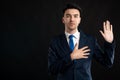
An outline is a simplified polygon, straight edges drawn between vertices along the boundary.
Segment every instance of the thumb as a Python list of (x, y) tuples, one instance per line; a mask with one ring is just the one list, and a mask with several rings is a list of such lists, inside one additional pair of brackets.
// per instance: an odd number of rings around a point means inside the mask
[(77, 49), (78, 49), (78, 44), (76, 42), (74, 49), (74, 50)]
[(101, 35), (104, 37), (104, 33), (100, 30)]

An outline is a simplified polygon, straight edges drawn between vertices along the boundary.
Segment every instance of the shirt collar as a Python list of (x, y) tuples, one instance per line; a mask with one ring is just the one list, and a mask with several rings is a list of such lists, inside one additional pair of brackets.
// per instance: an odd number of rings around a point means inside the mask
[[(77, 31), (73, 34), (75, 38), (79, 39), (80, 34), (81, 33)], [(66, 37), (68, 38), (71, 34), (67, 32), (65, 32)]]

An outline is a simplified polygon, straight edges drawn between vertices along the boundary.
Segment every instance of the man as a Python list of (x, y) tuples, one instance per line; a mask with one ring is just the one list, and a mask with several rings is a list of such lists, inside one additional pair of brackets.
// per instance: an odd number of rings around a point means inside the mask
[[(114, 49), (115, 47), (114, 42), (114, 38), (113, 33), (112, 26), (108, 20), (104, 22), (103, 23), (103, 31), (100, 30), (100, 32), (105, 40), (104, 46), (104, 50), (101, 50), (95, 38), (91, 36), (87, 35), (80, 30), (81, 31), (78, 31), (78, 27), (81, 21), (81, 10), (78, 5), (73, 4), (69, 4), (64, 8), (63, 12), (64, 16), (63, 14), (62, 22), (64, 23), (65, 27), (65, 33), (62, 34), (57, 36), (51, 40), (49, 48), (48, 59), (48, 70), (50, 74), (53, 74), (57, 76), (57, 80), (92, 80), (91, 71), (91, 62), (93, 58), (95, 59), (103, 65), (108, 68), (109, 68), (113, 65), (114, 57)], [(72, 35), (72, 39), (69, 39), (69, 36)], [(72, 45), (72, 49), (71, 47)]]

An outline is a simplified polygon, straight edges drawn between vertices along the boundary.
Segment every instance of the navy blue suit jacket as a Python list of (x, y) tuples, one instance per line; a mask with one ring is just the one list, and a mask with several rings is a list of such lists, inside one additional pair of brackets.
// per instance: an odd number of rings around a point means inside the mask
[(80, 35), (79, 48), (81, 48), (85, 46), (87, 46), (91, 49), (89, 57), (86, 59), (79, 59), (75, 60), (75, 62), (71, 60), (70, 55), (71, 52), (70, 51), (69, 44), (68, 46), (67, 40), (65, 34), (62, 34), (52, 39), (50, 43), (48, 56), (48, 71), (50, 75), (54, 75), (53, 74), (57, 76), (57, 80), (92, 80), (91, 71), (91, 63), (93, 58), (99, 62), (106, 67), (109, 68), (113, 65), (114, 57), (114, 47), (115, 49), (114, 43), (110, 43), (112, 44), (105, 42), (104, 44), (104, 48), (105, 49), (101, 50), (98, 44), (96, 39), (94, 37), (87, 35), (86, 35), (81, 31), (80, 30)]

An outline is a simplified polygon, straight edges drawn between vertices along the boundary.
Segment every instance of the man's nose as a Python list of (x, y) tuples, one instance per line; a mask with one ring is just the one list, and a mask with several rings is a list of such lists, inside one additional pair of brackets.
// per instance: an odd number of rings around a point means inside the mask
[(72, 17), (71, 16), (70, 21), (73, 21), (74, 19), (74, 17)]

